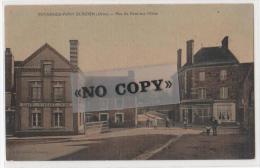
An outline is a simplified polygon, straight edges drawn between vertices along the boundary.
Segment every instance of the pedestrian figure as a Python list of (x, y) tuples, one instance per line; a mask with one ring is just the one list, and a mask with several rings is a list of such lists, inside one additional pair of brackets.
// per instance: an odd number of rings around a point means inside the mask
[(148, 118), (146, 121), (146, 127), (149, 127), (149, 122), (150, 122)]
[(208, 125), (206, 127), (206, 133), (208, 137), (210, 134), (211, 127)]
[(184, 128), (187, 129), (187, 120), (185, 116), (184, 121)]
[(213, 122), (212, 126), (213, 132), (213, 136), (217, 136), (217, 131), (218, 121), (215, 119)]
[(157, 128), (157, 119), (154, 119), (153, 122), (153, 127), (156, 128)]
[(169, 128), (169, 119), (167, 117), (165, 123), (166, 124), (166, 128)]

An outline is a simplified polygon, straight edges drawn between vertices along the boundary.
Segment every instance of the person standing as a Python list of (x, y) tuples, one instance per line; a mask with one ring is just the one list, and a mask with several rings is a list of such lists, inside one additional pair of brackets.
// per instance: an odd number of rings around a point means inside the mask
[(210, 131), (211, 129), (210, 125), (207, 125), (206, 128), (206, 133), (208, 137), (210, 135)]
[(213, 132), (213, 136), (217, 136), (217, 131), (218, 121), (216, 119), (213, 121), (212, 128)]
[(146, 125), (147, 129), (149, 126), (149, 122), (150, 122), (148, 118), (146, 121)]
[(156, 128), (157, 128), (157, 119), (155, 119), (157, 118), (153, 119), (153, 127)]
[(169, 119), (167, 117), (165, 123), (166, 124), (166, 128), (169, 128)]
[(184, 128), (187, 129), (187, 118), (185, 116), (184, 121)]

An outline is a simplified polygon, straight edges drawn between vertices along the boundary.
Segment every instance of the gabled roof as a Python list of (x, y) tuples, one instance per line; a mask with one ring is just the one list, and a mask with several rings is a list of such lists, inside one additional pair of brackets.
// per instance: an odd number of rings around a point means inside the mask
[(47, 43), (46, 43), (42, 46), (32, 54), (28, 57), (22, 62), (22, 66), (26, 65), (28, 62), (29, 62), (40, 53), (45, 49), (47, 48), (51, 50), (53, 52), (63, 60), (73, 69), (78, 68), (76, 67), (75, 67), (63, 56), (56, 50)]
[(200, 65), (215, 64), (224, 63), (228, 63), (235, 64), (240, 62), (237, 59), (230, 50), (223, 47), (203, 47), (205, 48), (201, 48), (194, 56), (193, 63), (193, 65)]

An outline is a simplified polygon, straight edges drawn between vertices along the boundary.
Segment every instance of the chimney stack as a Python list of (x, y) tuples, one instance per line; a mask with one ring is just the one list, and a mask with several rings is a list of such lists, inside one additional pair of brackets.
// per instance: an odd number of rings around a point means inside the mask
[(10, 48), (6, 48), (5, 53), (5, 89), (7, 92), (11, 92), (13, 86), (14, 80), (14, 59)]
[(228, 36), (225, 36), (222, 41), (222, 48), (228, 49)]
[(183, 49), (178, 49), (177, 52), (177, 69), (179, 72), (179, 68), (180, 69), (182, 64), (181, 64), (182, 50)]
[(5, 53), (6, 56), (11, 55), (12, 55), (11, 50), (10, 48), (6, 48)]
[(187, 42), (187, 54), (186, 52), (187, 56), (187, 60), (186, 58), (187, 64), (187, 65), (191, 65), (192, 63), (193, 50), (194, 40), (190, 40), (188, 41)]
[(78, 40), (72, 40), (68, 41), (70, 42), (70, 62), (73, 66), (78, 67)]

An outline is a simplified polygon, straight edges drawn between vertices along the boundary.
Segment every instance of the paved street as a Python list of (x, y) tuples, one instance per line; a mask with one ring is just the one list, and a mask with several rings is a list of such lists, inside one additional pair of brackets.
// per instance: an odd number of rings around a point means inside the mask
[(172, 128), (135, 128), (133, 129), (112, 129), (111, 132), (100, 134), (73, 136), (41, 137), (28, 137), (22, 138), (10, 137), (7, 141), (7, 160), (111, 160), (152, 159), (209, 159), (224, 158), (228, 159), (233, 158), (245, 158), (248, 156), (242, 155), (246, 152), (246, 137), (238, 134), (234, 135), (223, 134), (216, 137), (201, 135), (202, 130), (198, 128), (194, 129)]
[(240, 134), (233, 135), (229, 135), (225, 134), (223, 135), (214, 136), (196, 135), (185, 135), (180, 138), (177, 142), (170, 145), (169, 147), (162, 151), (157, 153), (149, 159), (154, 160), (180, 160), (201, 159), (249, 159), (254, 157), (252, 153), (251, 154), (249, 150), (248, 137), (245, 135), (238, 135)]
[(178, 137), (176, 135), (191, 134), (199, 134), (202, 130), (197, 130), (177, 128), (172, 128), (168, 129), (164, 128), (135, 128), (133, 129), (112, 129), (112, 132), (101, 134), (96, 134), (87, 136), (83, 135), (77, 136), (41, 137), (9, 138), (7, 141), (7, 160), (50, 160), (54, 159), (63, 160), (95, 160), (99, 159), (103, 160), (114, 159), (132, 159), (148, 150), (159, 147), (172, 138)]

